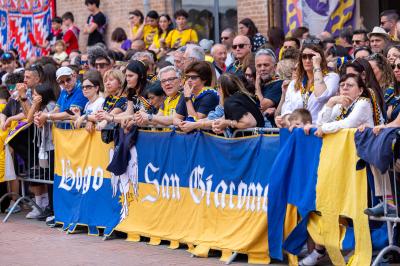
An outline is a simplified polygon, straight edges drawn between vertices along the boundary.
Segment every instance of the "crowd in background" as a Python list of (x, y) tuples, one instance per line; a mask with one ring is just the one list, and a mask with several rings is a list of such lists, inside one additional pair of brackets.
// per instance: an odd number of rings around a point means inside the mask
[[(261, 34), (252, 20), (248, 18), (239, 21), (237, 33), (232, 27), (224, 29), (217, 43), (206, 39), (199, 40), (196, 31), (188, 23), (188, 12), (178, 9), (172, 16), (151, 11), (144, 15), (139, 9), (126, 14), (131, 26), (128, 34), (121, 26), (112, 30), (111, 43), (105, 45), (106, 16), (101, 12), (99, 0), (85, 0), (90, 15), (83, 30), (77, 28), (71, 11), (53, 19), (51, 32), (44, 43), (35, 45), (49, 50), (50, 56), (28, 58), (26, 63), (21, 63), (17, 50), (0, 51), (0, 109), (0, 126), (4, 137), (20, 122), (32, 123), (4, 147), (15, 160), (27, 162), (31, 152), (26, 150), (27, 134), (35, 126), (39, 128), (48, 126), (47, 121), (73, 121), (75, 127), (84, 127), (90, 132), (120, 127), (129, 132), (133, 127), (170, 126), (187, 133), (197, 130), (207, 130), (216, 134), (232, 134), (233, 130), (257, 127), (270, 128), (303, 128), (307, 135), (311, 132), (319, 137), (347, 128), (373, 128), (377, 135), (382, 128), (400, 126), (400, 43), (397, 38), (400, 29), (399, 16), (395, 10), (384, 11), (380, 17), (381, 25), (369, 30), (345, 28), (337, 38), (326, 31), (312, 37), (306, 27), (299, 27), (285, 36), (282, 29), (275, 27), (269, 29), (266, 37)], [(40, 209), (34, 206), (27, 218), (45, 218), (52, 213), (51, 191), (46, 185), (34, 185), (30, 188)], [(327, 255), (323, 246), (318, 246), (302, 261), (301, 265), (314, 265)], [(42, 152), (54, 152), (51, 135), (46, 134), (39, 145)], [(365, 210), (368, 215), (383, 215), (383, 204)], [(79, 50), (79, 34), (88, 34), (87, 50)], [(10, 181), (10, 190), (19, 192), (18, 181)], [(388, 210), (394, 212), (393, 199), (388, 197)], [(376, 171), (377, 177), (384, 178)]]

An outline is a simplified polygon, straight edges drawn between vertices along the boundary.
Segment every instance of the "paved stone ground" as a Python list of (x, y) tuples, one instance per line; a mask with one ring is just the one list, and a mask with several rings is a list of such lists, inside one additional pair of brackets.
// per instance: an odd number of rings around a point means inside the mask
[[(17, 265), (38, 265), (42, 266), (53, 265), (61, 266), (68, 265), (80, 265), (84, 266), (97, 265), (195, 265), (203, 266), (212, 265), (224, 265), (224, 263), (219, 261), (219, 257), (203, 258), (191, 258), (190, 254), (183, 248), (178, 250), (169, 250), (167, 245), (155, 246), (148, 245), (144, 242), (136, 243), (118, 239), (103, 241), (101, 237), (89, 236), (83, 233), (77, 234), (67, 234), (60, 229), (48, 228), (45, 223), (34, 220), (28, 220), (24, 218), (25, 213), (12, 215), (6, 224), (0, 222), (0, 266)], [(246, 258), (242, 257), (231, 265), (246, 265)], [(6, 216), (0, 213), (1, 220)]]

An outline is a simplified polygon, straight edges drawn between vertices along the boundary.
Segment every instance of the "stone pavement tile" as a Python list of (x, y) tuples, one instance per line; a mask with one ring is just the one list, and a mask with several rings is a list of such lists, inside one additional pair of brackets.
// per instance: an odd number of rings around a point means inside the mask
[[(60, 229), (56, 229), (47, 227), (44, 222), (40, 222), (35, 220), (28, 220), (24, 218), (24, 213), (11, 216), (6, 224), (0, 223), (0, 266), (16, 265), (17, 266), (37, 265), (44, 266), (61, 266), (122, 265), (197, 265), (201, 266), (214, 265), (224, 265), (224, 263), (219, 261), (219, 257), (203, 258), (191, 258), (190, 254), (184, 249), (174, 250), (170, 250), (167, 245), (155, 246), (148, 245), (143, 242), (135, 243), (119, 239), (103, 241), (101, 237), (93, 236), (89, 236), (83, 233), (79, 234), (67, 234)], [(234, 265), (247, 265), (243, 259), (232, 264)], [(6, 215), (0, 213), (1, 221)]]

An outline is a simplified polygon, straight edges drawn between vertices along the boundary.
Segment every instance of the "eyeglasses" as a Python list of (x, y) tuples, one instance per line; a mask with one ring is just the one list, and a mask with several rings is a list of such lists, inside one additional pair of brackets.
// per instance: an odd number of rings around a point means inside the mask
[(232, 47), (235, 51), (237, 48), (242, 49), (247, 45), (250, 45), (248, 44), (239, 44), (235, 45), (232, 45)]
[(397, 69), (395, 68), (400, 69), (400, 63), (396, 64), (392, 64), (391, 66), (393, 70)]
[(170, 83), (176, 80), (177, 79), (179, 78), (175, 77), (172, 77), (170, 78), (161, 80), (160, 83), (163, 84)]
[(88, 60), (81, 60), (80, 63), (82, 65), (88, 65), (89, 61), (88, 63)]
[(83, 90), (90, 89), (94, 88), (96, 86), (92, 85), (83, 85), (82, 88)]
[(59, 85), (68, 84), (71, 82), (72, 79), (73, 78), (69, 77), (64, 80), (59, 80), (58, 83)]
[(103, 69), (110, 65), (109, 63), (95, 63), (96, 70), (97, 69)]
[(302, 59), (305, 60), (312, 60), (312, 58), (316, 55), (312, 54), (307, 54), (303, 53), (301, 56)]
[(187, 75), (184, 77), (188, 80), (191, 79), (192, 80), (196, 80), (200, 78), (200, 76), (196, 75)]

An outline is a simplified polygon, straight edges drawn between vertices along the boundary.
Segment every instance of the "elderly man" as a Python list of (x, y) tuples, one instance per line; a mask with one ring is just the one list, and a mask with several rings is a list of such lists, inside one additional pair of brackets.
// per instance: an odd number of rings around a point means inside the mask
[(149, 125), (159, 125), (168, 126), (173, 124), (173, 117), (178, 102), (181, 96), (180, 89), (180, 84), (181, 80), (179, 71), (173, 66), (168, 66), (163, 68), (159, 71), (158, 78), (160, 80), (163, 90), (167, 96), (160, 108), (157, 115), (148, 114), (142, 111), (134, 115), (138, 125), (142, 126)]
[(204, 61), (205, 59), (205, 54), (203, 48), (200, 47), (200, 46), (193, 44), (188, 44), (187, 46), (186, 44), (186, 49), (184, 53), (183, 58), (184, 69), (185, 69), (193, 62)]
[(220, 75), (224, 73), (226, 71), (226, 67), (225, 63), (227, 56), (227, 50), (225, 45), (221, 44), (215, 44), (211, 49), (211, 55), (213, 58), (213, 65), (215, 69), (216, 74), (216, 78), (218, 79)]
[(238, 75), (243, 75), (244, 71), (243, 66), (244, 60), (245, 60), (247, 56), (251, 55), (251, 43), (250, 39), (246, 36), (242, 35), (239, 35), (234, 38), (232, 47), (235, 58), (235, 60), (232, 64), (227, 67), (227, 71), (225, 72), (232, 73)]
[(77, 108), (82, 112), (88, 100), (83, 94), (81, 87), (77, 84), (77, 80), (72, 70), (68, 67), (62, 67), (57, 70), (56, 75), (57, 81), (63, 88), (58, 99), (55, 107), (52, 112), (42, 112), (38, 113), (35, 117), (35, 124), (43, 125), (46, 120), (66, 120), (74, 118), (74, 113), (70, 110), (73, 108)]
[(399, 19), (399, 15), (396, 10), (384, 10), (380, 15), (380, 27), (382, 28), (389, 34), (390, 38), (394, 40), (396, 35), (396, 23), (397, 23)]
[(256, 95), (260, 102), (261, 109), (271, 124), (270, 126), (275, 126), (274, 117), (275, 108), (277, 107), (280, 101), (282, 92), (281, 88), (283, 81), (281, 80), (277, 80), (275, 71), (276, 71), (277, 60), (274, 52), (270, 49), (262, 49), (257, 52), (255, 56), (256, 78), (255, 86), (256, 88)]
[(233, 40), (235, 37), (235, 31), (231, 28), (227, 28), (223, 30), (221, 34), (221, 43), (226, 46), (227, 52), (227, 57), (225, 63), (226, 66), (228, 66), (234, 62), (235, 58), (232, 50)]
[(383, 51), (389, 42), (390, 41), (388, 33), (382, 28), (380, 27), (374, 27), (373, 31), (367, 35), (370, 41), (370, 44), (372, 52), (377, 53), (383, 53)]

